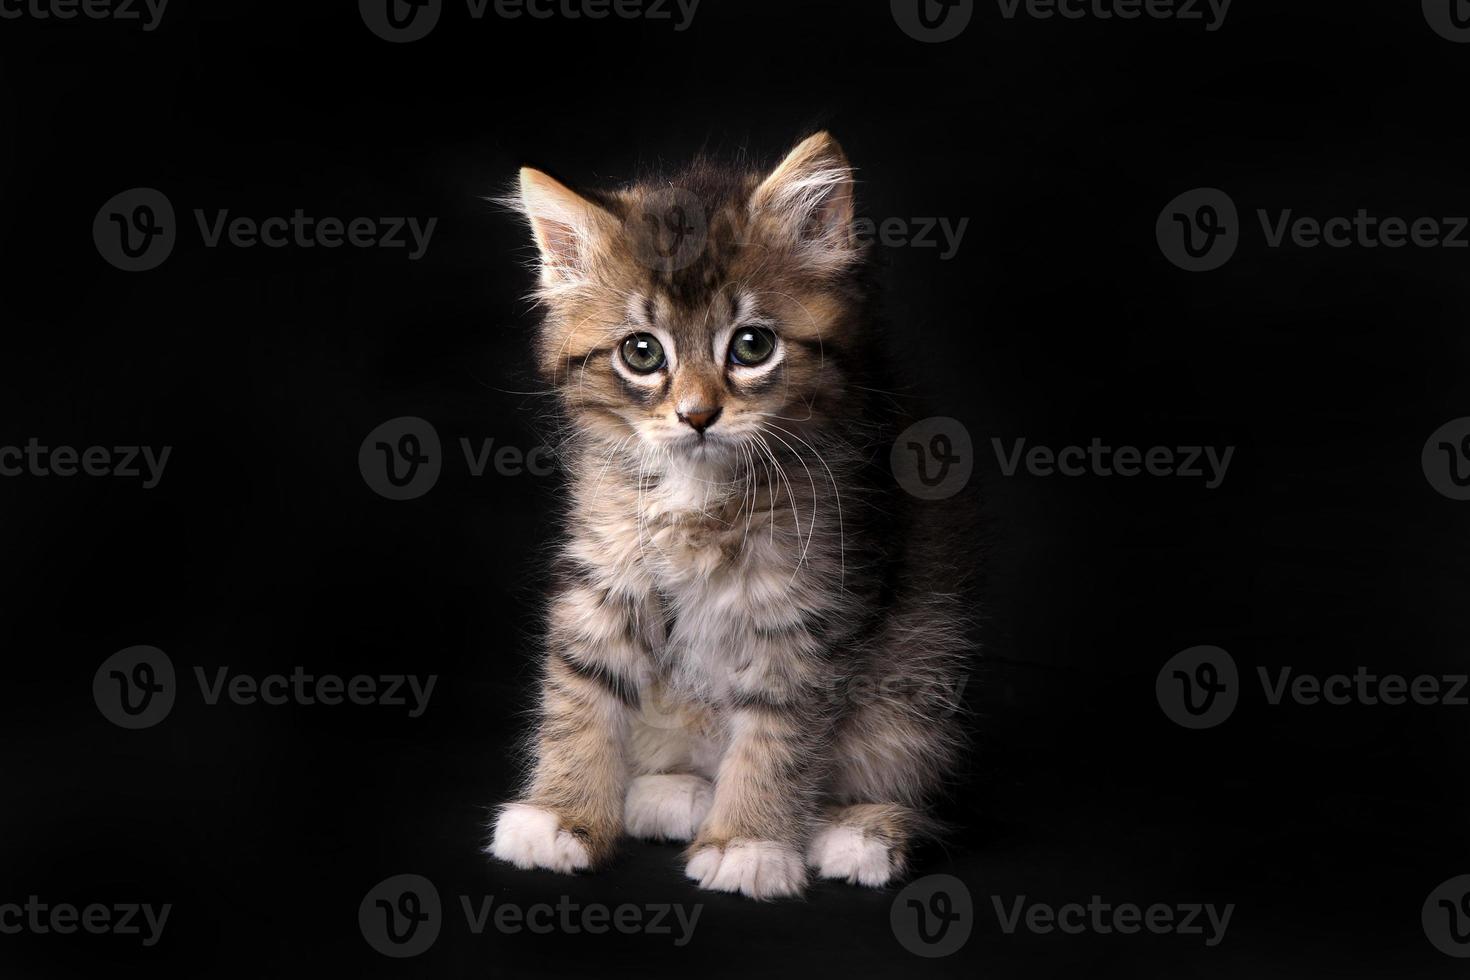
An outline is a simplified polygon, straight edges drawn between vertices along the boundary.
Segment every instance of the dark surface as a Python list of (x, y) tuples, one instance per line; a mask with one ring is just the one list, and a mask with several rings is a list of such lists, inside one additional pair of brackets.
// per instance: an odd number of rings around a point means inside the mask
[[(0, 972), (7, 976), (511, 976), (603, 973), (1061, 976), (1071, 968), (1136, 977), (1450, 976), (1464, 970), (1425, 939), (1419, 907), (1439, 883), (1465, 871), (1467, 707), (1267, 706), (1254, 669), (1431, 674), (1464, 671), (1470, 508), (1433, 492), (1418, 461), (1429, 433), (1470, 411), (1465, 250), (1266, 249), (1253, 210), (1444, 217), (1470, 213), (1462, 108), (1470, 51), (1428, 29), (1417, 4), (1236, 3), (1218, 32), (1196, 23), (1004, 19), (987, 3), (959, 40), (921, 45), (899, 32), (885, 4), (704, 1), (687, 32), (664, 23), (471, 20), (455, 5), (428, 39), (391, 46), (368, 33), (351, 4), (178, 4), (152, 33), (112, 22), (0, 20), (0, 265), (4, 270), (0, 444), (174, 446), (159, 487), (101, 478), (2, 478), (5, 804), (0, 810), (0, 901), (173, 903), (157, 946), (119, 935), (0, 935)], [(975, 900), (975, 934), (955, 956), (927, 961), (906, 953), (888, 924), (894, 894), (821, 883), (804, 902), (761, 905), (692, 888), (672, 847), (629, 846), (609, 872), (572, 879), (493, 866), (477, 853), (487, 810), (513, 792), (554, 477), (470, 477), (457, 453), (460, 437), (529, 449), (539, 442), (529, 365), (524, 232), (486, 202), (528, 161), (572, 181), (619, 179), (701, 148), (773, 158), (811, 127), (830, 126), (860, 170), (864, 214), (972, 219), (957, 257), (917, 248), (882, 249), (898, 353), (924, 400), (969, 428), (996, 541), (984, 658), (968, 684), (977, 752), (946, 813), (957, 829), (915, 869), (961, 877)], [(1238, 446), (1219, 490), (1189, 480), (1003, 477), (988, 440), (1083, 445), (1094, 436), (1116, 444)], [(439, 217), (426, 257), (375, 249), (204, 249), (192, 208), (264, 217), (300, 208), (314, 215)], [(228, 665), (236, 673), (438, 674), (429, 708), (205, 705), (188, 675)], [(991, 903), (992, 900), (1235, 903), (1224, 942), (1174, 935), (1004, 934)], [(469, 934), (457, 896), (513, 902), (704, 903), (691, 943), (653, 935)], [(1228, 189), (1248, 226), (1238, 254), (1220, 271), (1190, 275), (1164, 261), (1153, 226), (1166, 201), (1197, 185)], [(1170, 655), (1201, 643), (1225, 647), (1249, 679), (1237, 712), (1218, 729), (1185, 731), (1159, 710), (1153, 679)], [(92, 703), (90, 681), (105, 657), (135, 643), (161, 647), (187, 681), (171, 716), (143, 732), (115, 728)], [(126, 275), (100, 259), (89, 230), (104, 200), (136, 185), (163, 190), (181, 216), (180, 244), (158, 270)], [(423, 499), (393, 503), (370, 492), (355, 462), (365, 434), (402, 414), (432, 420), (449, 454), (439, 485)], [(448, 917), (435, 947), (415, 960), (387, 960), (366, 945), (355, 916), (370, 887), (400, 872), (434, 880)]]

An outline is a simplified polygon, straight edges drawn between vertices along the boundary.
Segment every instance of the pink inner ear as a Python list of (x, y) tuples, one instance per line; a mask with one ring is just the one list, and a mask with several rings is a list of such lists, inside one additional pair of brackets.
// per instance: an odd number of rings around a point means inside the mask
[(544, 258), (548, 265), (565, 268), (578, 266), (580, 258), (579, 246), (576, 231), (571, 225), (550, 219), (538, 218), (535, 223)]
[(814, 211), (811, 218), (813, 237), (823, 239), (834, 238), (837, 244), (848, 245), (851, 241), (853, 214), (853, 197), (851, 183), (843, 182), (833, 187)]

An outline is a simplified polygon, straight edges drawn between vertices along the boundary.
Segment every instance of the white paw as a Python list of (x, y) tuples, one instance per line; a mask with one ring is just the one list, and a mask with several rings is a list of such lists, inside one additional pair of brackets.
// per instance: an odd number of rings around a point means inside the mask
[(710, 808), (713, 798), (713, 784), (700, 776), (676, 774), (657, 774), (636, 777), (631, 783), (625, 801), (625, 826), (628, 834), (638, 838), (680, 841), (692, 840)]
[(765, 899), (800, 895), (806, 883), (806, 869), (800, 854), (796, 850), (778, 843), (763, 841), (733, 842), (723, 848), (711, 845), (698, 850), (686, 866), (686, 875), (704, 888), (717, 891), (738, 892), (757, 899)]
[(496, 822), (492, 843), (487, 850), (493, 856), (523, 869), (540, 867), (563, 873), (587, 868), (591, 865), (586, 848), (576, 836), (562, 829), (558, 816), (549, 810), (524, 804), (511, 804), (504, 807)]
[(889, 846), (877, 838), (863, 834), (858, 828), (844, 826), (831, 826), (820, 830), (808, 846), (807, 861), (821, 878), (844, 879), (850, 883), (882, 888), (894, 877)]

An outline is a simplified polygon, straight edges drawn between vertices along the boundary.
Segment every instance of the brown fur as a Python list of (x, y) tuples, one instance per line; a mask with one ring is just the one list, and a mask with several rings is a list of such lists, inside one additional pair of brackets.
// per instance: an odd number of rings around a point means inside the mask
[[(556, 589), (549, 606), (546, 664), (533, 772), (522, 802), (502, 815), (491, 850), (516, 864), (570, 870), (606, 861), (627, 820), (648, 837), (690, 840), (688, 872), (703, 885), (764, 898), (800, 892), (808, 860), (820, 874), (875, 885), (903, 873), (912, 836), (932, 824), (923, 813), (953, 764), (960, 740), (955, 718), (966, 619), (952, 559), (955, 528), (898, 491), (883, 465), (897, 420), (878, 393), (886, 384), (865, 254), (852, 237), (852, 172), (835, 140), (818, 133), (766, 175), (699, 165), (677, 178), (582, 196), (537, 171), (522, 173), (522, 200), (541, 254), (538, 296), (547, 314), (536, 346), (539, 368), (559, 397), (570, 493)], [(751, 366), (726, 355), (726, 346), (740, 329), (770, 330), (777, 348), (767, 361)], [(657, 337), (666, 361), (655, 371), (635, 371), (619, 353), (631, 335)], [(715, 419), (705, 431), (689, 418)]]

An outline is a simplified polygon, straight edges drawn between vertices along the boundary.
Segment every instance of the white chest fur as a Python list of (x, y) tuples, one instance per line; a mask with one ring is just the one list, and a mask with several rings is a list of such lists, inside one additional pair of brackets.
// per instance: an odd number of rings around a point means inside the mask
[(762, 639), (762, 633), (801, 624), (807, 590), (798, 563), (801, 554), (792, 536), (773, 526), (769, 514), (753, 512), (744, 485), (712, 478), (713, 474), (684, 471), (667, 477), (641, 500), (646, 531), (644, 560), (662, 600), (674, 616), (665, 656), (673, 671), (670, 680), (676, 690), (703, 697), (723, 698), (735, 691), (761, 687), (771, 675), (790, 673), (782, 660), (796, 651)]

